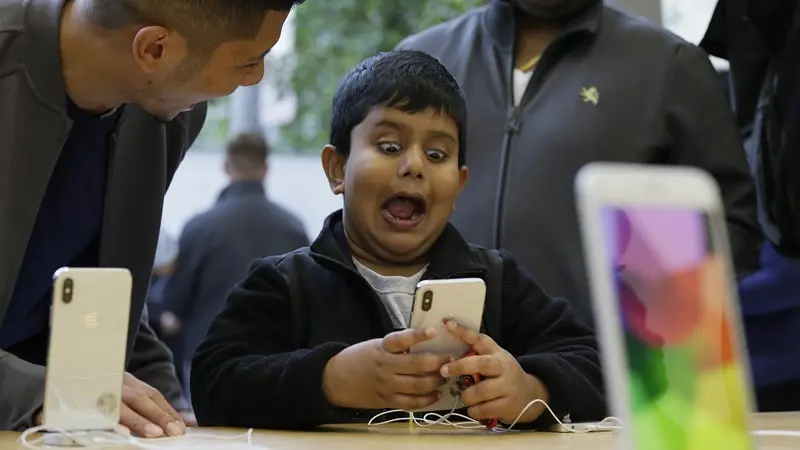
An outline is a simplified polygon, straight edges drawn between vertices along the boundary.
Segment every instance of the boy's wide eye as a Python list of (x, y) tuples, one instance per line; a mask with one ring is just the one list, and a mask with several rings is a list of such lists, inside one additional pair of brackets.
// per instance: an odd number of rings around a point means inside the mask
[(399, 152), (401, 150), (401, 146), (399, 144), (392, 142), (382, 142), (378, 144), (379, 148), (386, 153), (390, 154)]
[(426, 151), (426, 154), (429, 159), (434, 162), (442, 162), (447, 159), (447, 154), (439, 150), (432, 149)]

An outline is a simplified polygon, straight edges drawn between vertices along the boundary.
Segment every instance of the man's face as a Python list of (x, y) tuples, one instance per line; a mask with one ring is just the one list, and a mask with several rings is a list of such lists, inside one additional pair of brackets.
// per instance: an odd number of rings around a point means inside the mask
[(547, 21), (563, 19), (580, 12), (593, 5), (597, 4), (602, 0), (510, 0), (510, 2), (526, 14), (533, 18)]
[(209, 55), (197, 57), (183, 38), (175, 33), (165, 36), (158, 42), (158, 35), (151, 36), (156, 41), (139, 44), (144, 48), (140, 53), (150, 55), (140, 59), (140, 66), (145, 69), (146, 84), (138, 92), (136, 102), (144, 109), (162, 120), (171, 120), (180, 113), (189, 110), (201, 102), (230, 95), (239, 87), (258, 84), (264, 76), (264, 57), (278, 41), (288, 12), (268, 11), (255, 38), (224, 42)]
[[(467, 169), (458, 165), (459, 140), (457, 126), (450, 116), (431, 110), (416, 114), (409, 114), (393, 108), (376, 108), (357, 126), (352, 130), (350, 155), (346, 161), (339, 154), (326, 168), (332, 188), (344, 193), (345, 227), (350, 240), (376, 260), (389, 264), (404, 264), (413, 262), (424, 256), (436, 241), (447, 223), (467, 177)], [(327, 152), (333, 152), (329, 146)]]

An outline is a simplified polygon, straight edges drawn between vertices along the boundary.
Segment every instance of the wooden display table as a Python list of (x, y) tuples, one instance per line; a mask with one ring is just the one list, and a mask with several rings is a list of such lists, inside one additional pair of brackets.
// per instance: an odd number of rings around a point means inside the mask
[[(465, 430), (446, 427), (435, 429), (410, 429), (407, 424), (394, 424), (370, 428), (363, 425), (326, 426), (315, 432), (253, 431), (253, 442), (272, 450), (345, 450), (366, 448), (384, 450), (468, 449), (545, 450), (616, 450), (614, 433), (606, 432), (583, 434), (543, 433), (529, 433), (523, 432), (502, 434), (479, 430)], [(798, 432), (798, 436), (760, 436), (755, 439), (759, 450), (800, 450), (800, 413), (782, 414), (757, 414), (753, 425), (760, 430), (789, 430)], [(2, 432), (0, 436), (0, 450), (24, 449), (17, 441), (18, 433)], [(243, 435), (245, 431), (222, 429), (195, 429), (190, 432), (223, 436)], [(247, 441), (208, 439), (209, 446), (235, 442), (243, 443)]]

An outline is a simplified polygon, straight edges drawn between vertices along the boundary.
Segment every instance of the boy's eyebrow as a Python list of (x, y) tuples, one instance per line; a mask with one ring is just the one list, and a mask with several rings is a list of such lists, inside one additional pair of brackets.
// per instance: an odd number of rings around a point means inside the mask
[(374, 127), (382, 127), (391, 128), (399, 131), (404, 130), (408, 127), (404, 125), (397, 122), (386, 119), (383, 119), (376, 123)]
[(431, 136), (440, 139), (447, 140), (454, 144), (458, 145), (458, 140), (450, 133), (444, 131), (434, 130), (429, 133)]
[[(403, 131), (408, 129), (407, 125), (390, 120), (384, 119), (375, 124), (375, 127), (384, 127), (393, 129), (399, 131)], [(431, 137), (447, 140), (451, 141), (454, 144), (458, 144), (458, 140), (450, 133), (445, 131), (437, 130), (432, 130), (426, 133)]]

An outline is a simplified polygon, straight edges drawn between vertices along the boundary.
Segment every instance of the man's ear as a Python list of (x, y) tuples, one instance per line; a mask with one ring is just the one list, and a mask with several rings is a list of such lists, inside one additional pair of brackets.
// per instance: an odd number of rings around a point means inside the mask
[(330, 188), (335, 195), (344, 194), (345, 178), (345, 172), (346, 158), (335, 149), (337, 148), (331, 145), (326, 145), (323, 149), (321, 155), (321, 160), (324, 171), (328, 179)]
[(182, 35), (170, 29), (160, 26), (147, 26), (139, 30), (133, 38), (133, 53), (134, 59), (141, 69), (148, 74), (165, 73), (172, 73), (179, 63), (185, 59), (188, 54), (188, 43)]

